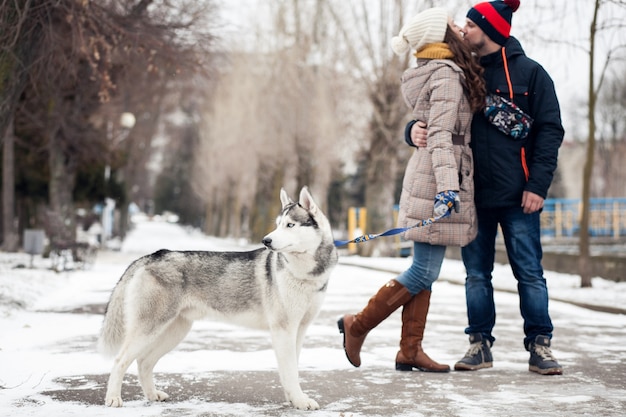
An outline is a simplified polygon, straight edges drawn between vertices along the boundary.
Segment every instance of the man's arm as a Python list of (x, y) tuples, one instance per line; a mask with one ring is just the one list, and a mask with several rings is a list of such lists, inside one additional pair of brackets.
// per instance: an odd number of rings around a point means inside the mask
[(530, 87), (531, 94), (529, 98), (530, 113), (534, 120), (532, 132), (534, 139), (530, 145), (532, 151), (528, 162), (529, 178), (524, 190), (546, 199), (548, 190), (552, 182), (554, 173), (557, 167), (558, 152), (564, 137), (564, 132), (561, 120), (560, 109), (553, 82), (547, 73), (542, 67), (538, 65)]
[(405, 141), (412, 144), (417, 147), (427, 147), (427, 134), (426, 123), (422, 121), (412, 121), (407, 124), (407, 129), (405, 129)]

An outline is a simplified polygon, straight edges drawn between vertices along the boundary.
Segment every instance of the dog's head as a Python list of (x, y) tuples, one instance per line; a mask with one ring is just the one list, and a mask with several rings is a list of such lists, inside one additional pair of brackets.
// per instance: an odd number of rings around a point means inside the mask
[(303, 253), (315, 253), (322, 245), (333, 244), (332, 234), (330, 224), (321, 210), (317, 205), (306, 187), (303, 187), (300, 192), (299, 201), (295, 202), (290, 198), (285, 190), (281, 188), (280, 198), (282, 205), (282, 210), (276, 221), (277, 228), (262, 239), (262, 243), (268, 248), (274, 251), (280, 252)]

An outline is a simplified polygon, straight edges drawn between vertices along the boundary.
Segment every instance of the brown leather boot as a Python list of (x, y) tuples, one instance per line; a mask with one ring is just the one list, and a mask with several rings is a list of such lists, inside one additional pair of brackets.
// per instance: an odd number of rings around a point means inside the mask
[(402, 317), (402, 334), (400, 344), (400, 350), (397, 355), (396, 360), (396, 370), (401, 371), (412, 371), (413, 367), (421, 371), (430, 372), (449, 372), (450, 368), (448, 365), (440, 364), (432, 360), (422, 349), (422, 342), (430, 301), (431, 291), (423, 290), (403, 306)]
[(338, 322), (339, 331), (344, 334), (343, 346), (348, 359), (353, 366), (358, 367), (361, 365), (360, 353), (362, 345), (369, 331), (379, 324), (398, 308), (408, 302), (412, 296), (406, 288), (394, 279), (392, 279), (386, 284), (369, 300), (368, 304), (362, 311), (355, 315), (344, 315)]

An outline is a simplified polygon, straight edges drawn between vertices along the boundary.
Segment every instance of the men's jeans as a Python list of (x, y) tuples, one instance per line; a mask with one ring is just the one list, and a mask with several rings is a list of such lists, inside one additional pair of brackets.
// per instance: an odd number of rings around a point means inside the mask
[(446, 249), (446, 246), (435, 245), (419, 242), (414, 242), (413, 259), (412, 265), (405, 271), (396, 278), (413, 296), (424, 290), (431, 290), (432, 284), (438, 277), (440, 272)]
[(499, 223), (502, 230), (508, 258), (514, 275), (518, 283), (518, 292), (520, 299), (520, 309), (524, 322), (524, 346), (528, 348), (529, 343), (533, 342), (537, 335), (548, 335), (551, 339), (553, 328), (548, 310), (548, 293), (541, 263), (542, 257), (542, 249), (540, 239), (540, 212), (524, 215), (522, 207), (508, 207), (491, 209), (477, 208), (478, 232), (477, 238), (461, 251), (467, 274), (465, 286), (468, 319), (469, 325), (465, 330), (465, 334), (480, 333), (492, 343), (496, 340), (491, 334), (496, 320), (496, 314), (493, 293), (492, 278), (495, 256), (495, 241)]

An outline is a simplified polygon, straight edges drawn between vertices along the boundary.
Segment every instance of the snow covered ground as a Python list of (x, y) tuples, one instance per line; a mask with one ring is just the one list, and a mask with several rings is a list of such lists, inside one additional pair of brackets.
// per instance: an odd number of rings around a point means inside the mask
[[(355, 370), (345, 360), (334, 320), (341, 314), (361, 309), (369, 297), (394, 274), (354, 267), (359, 264), (389, 271), (400, 271), (409, 266), (410, 259), (342, 257), (334, 273), (322, 314), (310, 328), (300, 362), (303, 389), (319, 401), (322, 410), (310, 413), (294, 411), (285, 405), (275, 369), (275, 360), (266, 334), (204, 321), (197, 322), (187, 339), (156, 366), (157, 383), (178, 390), (166, 404), (147, 404), (138, 392), (133, 365), (123, 391), (128, 398), (123, 409), (113, 410), (102, 406), (111, 359), (99, 356), (94, 349), (102, 318), (102, 310), (114, 285), (132, 259), (158, 249), (247, 250), (245, 243), (212, 238), (170, 223), (140, 222), (124, 242), (119, 252), (101, 251), (92, 270), (57, 273), (49, 270), (49, 261), (35, 256), (33, 269), (28, 255), (0, 253), (0, 414), (14, 416), (202, 416), (299, 415), (349, 417), (376, 415), (447, 415), (460, 416), (536, 414), (565, 415), (626, 415), (626, 352), (626, 315), (601, 313), (569, 305), (558, 300), (618, 308), (626, 307), (626, 284), (594, 278), (593, 288), (580, 289), (578, 277), (546, 271), (555, 328), (554, 351), (565, 369), (564, 377), (540, 377), (527, 371), (527, 354), (521, 347), (521, 326), (516, 295), (504, 291), (497, 294), (498, 312), (496, 362), (493, 369), (470, 373), (451, 372), (445, 376), (419, 373), (400, 373), (392, 370), (399, 331), (399, 316), (395, 313), (369, 336), (363, 354), (364, 366)], [(452, 365), (466, 350), (464, 292), (461, 284), (465, 273), (459, 261), (445, 260), (441, 279), (435, 284), (425, 348), (431, 357)], [(515, 282), (507, 266), (496, 266), (494, 283), (496, 288), (515, 291)], [(615, 372), (606, 376), (596, 363)]]
[[(581, 306), (597, 307), (600, 311), (605, 310), (609, 311), (616, 310), (626, 314), (626, 282), (617, 282), (599, 277), (592, 278), (592, 288), (580, 288), (580, 276), (550, 271), (543, 271), (546, 279), (551, 300), (569, 302)], [(370, 258), (348, 257), (343, 259), (343, 264), (361, 265), (397, 273), (404, 271), (409, 265), (410, 260), (399, 258)], [(493, 273), (493, 284), (495, 289), (503, 291), (517, 292), (516, 282), (508, 264), (496, 264)], [(462, 262), (457, 260), (445, 259), (442, 268), (439, 280), (463, 285), (465, 278), (465, 269)]]

